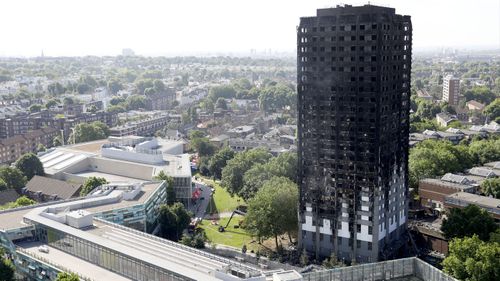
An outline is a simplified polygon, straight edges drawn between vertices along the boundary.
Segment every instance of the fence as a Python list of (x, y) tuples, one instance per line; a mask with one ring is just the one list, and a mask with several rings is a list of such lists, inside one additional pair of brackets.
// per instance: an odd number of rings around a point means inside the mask
[(394, 280), (398, 278), (411, 277), (416, 277), (422, 280), (429, 281), (457, 281), (457, 280), (447, 275), (438, 269), (415, 257), (409, 258), (359, 265), (309, 273), (303, 273), (303, 281), (362, 281)]

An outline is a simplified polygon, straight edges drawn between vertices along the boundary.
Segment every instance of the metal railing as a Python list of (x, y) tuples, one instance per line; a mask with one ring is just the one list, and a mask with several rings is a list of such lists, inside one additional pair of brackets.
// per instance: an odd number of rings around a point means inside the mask
[(17, 250), (18, 254), (26, 256), (26, 257), (35, 261), (42, 264), (46, 264), (47, 266), (52, 268), (54, 271), (72, 273), (77, 275), (80, 279), (80, 280), (87, 281), (94, 281), (94, 280), (88, 277), (73, 271), (63, 266), (57, 264), (44, 257), (41, 256), (28, 251), (20, 247), (16, 247), (16, 252)]
[(415, 277), (427, 281), (458, 281), (436, 268), (415, 257), (411, 258), (407, 258), (395, 260), (338, 268), (333, 269), (302, 274), (304, 281), (368, 281), (391, 280), (408, 277)]

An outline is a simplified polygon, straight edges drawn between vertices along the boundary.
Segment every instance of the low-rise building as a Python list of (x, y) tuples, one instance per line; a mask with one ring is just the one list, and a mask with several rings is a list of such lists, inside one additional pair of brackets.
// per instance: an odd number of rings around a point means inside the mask
[(155, 134), (159, 130), (164, 128), (168, 123), (170, 119), (168, 114), (158, 114), (146, 119), (135, 121), (128, 122), (123, 125), (110, 128), (110, 135), (119, 137), (124, 136), (134, 135), (143, 136), (151, 136)]
[(446, 127), (453, 121), (457, 121), (458, 119), (455, 115), (451, 115), (451, 114), (445, 112), (441, 112), (441, 113), (436, 114), (436, 120), (438, 124), (444, 127)]
[(469, 205), (476, 205), (490, 213), (497, 222), (500, 222), (500, 199), (464, 192), (459, 192), (446, 196), (444, 200), (444, 206), (449, 209), (450, 208), (463, 208)]
[(38, 147), (40, 144), (46, 147), (53, 147), (53, 140), (56, 136), (60, 135), (60, 131), (54, 128), (44, 128), (38, 130), (32, 131), (28, 131), (27, 133), (4, 139), (0, 139), (0, 164), (9, 164), (14, 162), (21, 156), (26, 153), (37, 153)]
[(26, 185), (22, 190), (23, 194), (32, 199), (38, 202), (44, 202), (60, 200), (64, 200), (79, 196), (82, 184), (70, 183), (63, 181), (46, 177), (35, 175)]
[(191, 168), (188, 154), (168, 154), (167, 152), (179, 153), (183, 144), (179, 142), (174, 144), (167, 142), (163, 143), (153, 138), (138, 137), (116, 142), (109, 139), (55, 148), (40, 156), (46, 175), (51, 178), (78, 183), (82, 183), (89, 177), (104, 177), (108, 182), (121, 183), (125, 182), (132, 183), (139, 183), (153, 180), (162, 170), (174, 179), (174, 189), (178, 200), (189, 206), (194, 189), (191, 184)]
[(485, 105), (481, 103), (474, 100), (473, 100), (466, 102), (466, 105), (469, 110), (480, 111), (482, 111), (484, 109)]

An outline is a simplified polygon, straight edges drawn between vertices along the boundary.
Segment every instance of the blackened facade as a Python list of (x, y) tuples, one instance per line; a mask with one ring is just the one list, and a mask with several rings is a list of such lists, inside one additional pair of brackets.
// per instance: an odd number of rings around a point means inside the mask
[(325, 257), (335, 253), (338, 258), (348, 261), (366, 262), (389, 258), (401, 244), (406, 232), (408, 185), (408, 152), (412, 29), (410, 17), (395, 14), (395, 9), (369, 5), (354, 7), (346, 5), (327, 9), (318, 9), (316, 17), (302, 17), (297, 31), (298, 117), (299, 183), (300, 187), (299, 230), (299, 246), (316, 255)]

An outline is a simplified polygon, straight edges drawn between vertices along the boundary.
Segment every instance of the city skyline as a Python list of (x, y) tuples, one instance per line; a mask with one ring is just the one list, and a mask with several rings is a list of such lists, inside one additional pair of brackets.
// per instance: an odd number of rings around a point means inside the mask
[[(215, 2), (191, 1), (177, 3), (154, 1), (146, 1), (146, 5), (139, 5), (133, 1), (109, 1), (103, 2), (85, 1), (4, 1), (0, 23), (4, 28), (4, 38), (0, 56), (38, 56), (43, 52), (47, 56), (116, 55), (124, 48), (130, 48), (140, 55), (190, 55), (249, 54), (250, 50), (294, 53), (296, 28), (299, 16), (313, 16), (318, 8), (334, 7), (343, 2), (321, 0), (308, 2), (292, 1), (279, 1), (265, 2), (261, 0), (249, 2), (224, 0)], [(373, 5), (394, 7), (399, 14), (411, 14), (414, 27), (414, 51), (437, 47), (470, 48), (500, 48), (500, 2), (481, 0), (472, 5), (467, 1), (403, 1), (387, 0), (369, 2)], [(344, 4), (363, 5), (369, 1), (351, 1)]]

